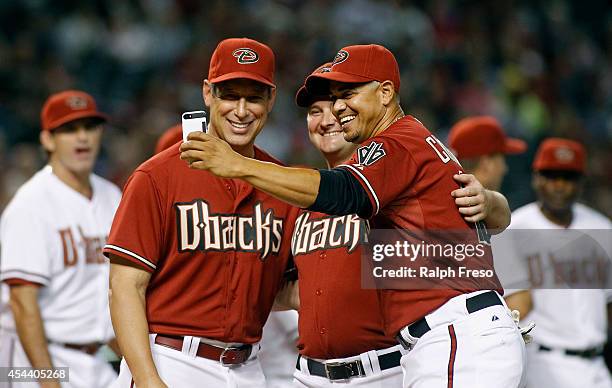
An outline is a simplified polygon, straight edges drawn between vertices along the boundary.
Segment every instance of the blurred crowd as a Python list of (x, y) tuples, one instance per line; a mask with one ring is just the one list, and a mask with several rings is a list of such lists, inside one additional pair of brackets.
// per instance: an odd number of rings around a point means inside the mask
[(612, 217), (612, 49), (612, 11), (606, 1), (590, 1), (588, 7), (578, 1), (449, 1), (317, 0), (88, 0), (7, 0), (0, 3), (0, 210), (19, 186), (45, 162), (38, 144), (40, 107), (49, 94), (67, 88), (78, 88), (93, 94), (102, 109), (113, 118), (105, 134), (103, 156), (96, 170), (121, 186), (134, 168), (152, 154), (155, 142), (164, 130), (180, 121), (180, 112), (202, 108), (201, 83), (207, 75), (210, 56), (217, 43), (223, 38), (247, 36), (268, 43), (276, 53), (278, 95), (273, 115), (257, 142), (286, 163), (322, 166), (324, 162), (307, 141), (305, 112), (295, 106), (292, 97), (306, 75), (319, 64), (332, 59), (338, 49), (348, 44), (381, 43), (396, 54), (402, 74), (401, 101), (406, 113), (414, 115), (443, 140), (454, 121), (471, 114), (496, 115), (509, 135), (525, 139), (530, 146), (527, 154), (509, 158), (510, 171), (503, 186), (513, 209), (534, 199), (530, 184), (530, 164), (535, 148), (542, 138), (552, 135), (573, 138), (584, 143), (589, 151), (589, 173), (583, 201)]

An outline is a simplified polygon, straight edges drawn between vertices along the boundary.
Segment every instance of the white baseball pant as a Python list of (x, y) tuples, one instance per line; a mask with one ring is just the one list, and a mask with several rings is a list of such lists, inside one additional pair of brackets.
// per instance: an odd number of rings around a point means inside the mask
[[(193, 355), (189, 355), (187, 350), (183, 352), (154, 343), (155, 334), (150, 334), (150, 340), (153, 359), (159, 375), (168, 387), (195, 388), (203, 387), (230, 388), (248, 387), (259, 388), (266, 388), (265, 378), (257, 356), (259, 349), (259, 344), (255, 344), (248, 360), (241, 364), (233, 366), (223, 366), (219, 361), (211, 360)], [(125, 359), (121, 360), (119, 376), (111, 388), (132, 388), (137, 386), (133, 385), (132, 376)]]
[(466, 299), (482, 292), (477, 292), (456, 296), (426, 317), (431, 330), (418, 339), (413, 348), (402, 358), (401, 363), (404, 374), (403, 388), (516, 388), (525, 386), (525, 345), (517, 326), (502, 298), (503, 305), (494, 305), (468, 314), (466, 307)]

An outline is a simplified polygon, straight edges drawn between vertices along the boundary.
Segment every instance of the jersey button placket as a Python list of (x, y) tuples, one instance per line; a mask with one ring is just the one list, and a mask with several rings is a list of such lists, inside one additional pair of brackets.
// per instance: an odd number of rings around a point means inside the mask
[(317, 296), (321, 296), (323, 292), (322, 291), (321, 289), (317, 289), (315, 293)]

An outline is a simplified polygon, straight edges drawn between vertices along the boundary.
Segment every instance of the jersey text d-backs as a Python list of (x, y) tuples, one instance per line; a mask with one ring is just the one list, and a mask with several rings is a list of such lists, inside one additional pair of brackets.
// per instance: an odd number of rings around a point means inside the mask
[[(207, 172), (190, 169), (179, 157), (178, 144), (147, 161), (136, 170), (127, 183), (104, 253), (116, 255), (133, 262), (152, 273), (146, 295), (147, 318), (150, 331), (156, 333), (199, 336), (226, 342), (253, 343), (259, 341), (262, 328), (270, 311), (287, 263), (290, 247), (290, 235), (298, 210), (238, 180), (218, 178)], [(256, 148), (256, 159), (277, 162)]]
[[(476, 230), (475, 226), (466, 222), (458, 211), (451, 192), (459, 187), (453, 178), (461, 169), (452, 156), (440, 142), (415, 118), (407, 116), (394, 123), (379, 135), (368, 140), (359, 147), (349, 162), (337, 167), (346, 169), (358, 180), (368, 195), (373, 210), (372, 227), (376, 229), (390, 229), (416, 231), (464, 231), (475, 244), (483, 237)], [(403, 290), (391, 289), (380, 292), (386, 333), (394, 337), (401, 328), (428, 314), (454, 296), (476, 290), (493, 289), (501, 290), (498, 279), (494, 278), (465, 279), (466, 283), (460, 285), (440, 279), (433, 289), (415, 290)], [(493, 270), (493, 265), (490, 246), (485, 245), (486, 254), (479, 258), (475, 257), (464, 264), (471, 269)]]
[(368, 232), (367, 222), (354, 215), (338, 216), (330, 216), (322, 213), (303, 211), (297, 219), (292, 240), (292, 250), (299, 275), (300, 308), (299, 313), (299, 339), (298, 346), (301, 354), (312, 358), (325, 359), (343, 358), (360, 354), (368, 351), (387, 348), (398, 344), (395, 339), (384, 334), (382, 317), (377, 292), (373, 289), (362, 289), (361, 284), (361, 251)]

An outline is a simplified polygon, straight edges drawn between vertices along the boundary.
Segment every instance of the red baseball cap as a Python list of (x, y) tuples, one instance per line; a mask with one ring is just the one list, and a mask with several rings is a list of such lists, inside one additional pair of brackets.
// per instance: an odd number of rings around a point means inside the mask
[(274, 80), (275, 60), (273, 51), (266, 45), (251, 39), (245, 38), (230, 38), (222, 41), (218, 44), (211, 58), (209, 69), (208, 79), (211, 83), (215, 83), (233, 79), (242, 78), (250, 79), (275, 88)]
[(41, 113), (41, 125), (43, 131), (47, 130), (51, 131), (71, 121), (83, 118), (91, 117), (95, 117), (108, 122), (108, 116), (98, 111), (96, 103), (92, 96), (82, 91), (74, 90), (67, 90), (51, 95), (44, 103)]
[(318, 91), (327, 87), (327, 83), (320, 82), (322, 80), (330, 80), (347, 83), (363, 83), (373, 81), (382, 82), (388, 80), (393, 82), (395, 91), (398, 92), (400, 88), (400, 77), (398, 64), (393, 54), (383, 46), (374, 44), (368, 45), (355, 45), (342, 48), (336, 55), (332, 63), (330, 71), (311, 75), (307, 78), (306, 83), (307, 88), (319, 93)]
[(180, 141), (182, 141), (182, 127), (181, 123), (171, 127), (166, 130), (158, 140), (156, 144), (155, 151), (155, 155), (161, 152)]
[(452, 127), (448, 137), (450, 147), (460, 159), (468, 159), (486, 155), (498, 153), (509, 154), (517, 154), (525, 152), (527, 148), (526, 142), (519, 139), (507, 137), (500, 124), (494, 117), (488, 116), (475, 116), (462, 119)]
[[(315, 100), (330, 100), (330, 97), (327, 95), (317, 95), (310, 93), (306, 88), (306, 79), (303, 85), (299, 89), (296, 94), (295, 99), (296, 104), (301, 107), (307, 107), (311, 105)], [(314, 70), (311, 74), (324, 73), (330, 71), (332, 62), (328, 62), (322, 65), (321, 65)]]
[(541, 143), (536, 153), (532, 166), (535, 171), (548, 170), (572, 171), (584, 173), (586, 168), (586, 153), (582, 144), (568, 139), (556, 138), (548, 138)]

